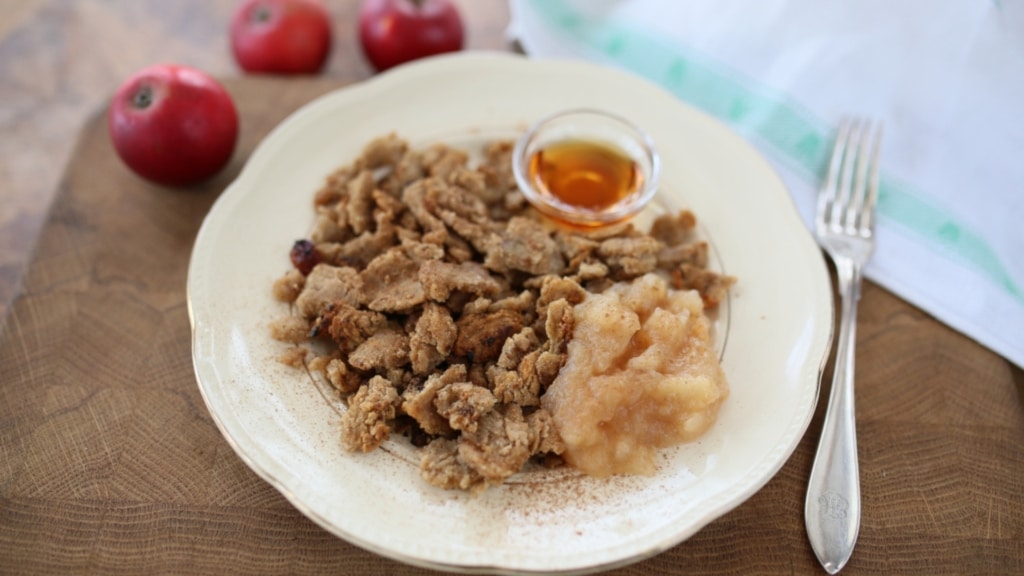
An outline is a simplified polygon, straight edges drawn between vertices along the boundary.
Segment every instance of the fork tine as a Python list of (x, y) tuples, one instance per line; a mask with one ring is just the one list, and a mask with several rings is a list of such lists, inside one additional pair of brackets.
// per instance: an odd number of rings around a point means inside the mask
[(868, 190), (867, 203), (861, 225), (863, 231), (873, 231), (873, 224), (875, 208), (879, 191), (879, 156), (883, 127), (880, 122), (874, 134), (874, 140), (870, 157), (870, 172), (868, 184)]
[(843, 222), (844, 227), (851, 232), (860, 231), (863, 223), (864, 208), (868, 203), (869, 192), (867, 182), (870, 161), (868, 148), (871, 142), (872, 123), (866, 120), (862, 125), (858, 137), (857, 145), (853, 152), (853, 157), (849, 162), (854, 165), (855, 173), (853, 186), (851, 193), (850, 202), (847, 207)]
[(823, 224), (832, 221), (834, 207), (838, 198), (839, 184), (839, 176), (850, 130), (850, 122), (848, 118), (843, 118), (840, 122), (827, 171), (826, 180), (818, 196), (817, 219)]
[(829, 221), (830, 225), (839, 228), (851, 226), (852, 216), (851, 206), (855, 191), (854, 184), (855, 184), (856, 162), (863, 137), (862, 122), (858, 119), (853, 119), (845, 146), (840, 178), (839, 192)]

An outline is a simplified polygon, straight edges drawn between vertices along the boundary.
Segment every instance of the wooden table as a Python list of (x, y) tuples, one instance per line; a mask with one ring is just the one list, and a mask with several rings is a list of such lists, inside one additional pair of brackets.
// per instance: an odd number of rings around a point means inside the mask
[[(352, 547), (311, 523), (238, 459), (213, 425), (193, 378), (184, 287), (190, 249), (203, 216), (263, 135), (298, 106), (331, 89), (370, 76), (353, 36), (355, 0), (329, 2), (337, 24), (335, 49), (328, 70), (319, 78), (242, 77), (232, 66), (223, 34), (234, 2), (64, 2), (40, 0), (21, 3), (0, 24), (0, 117), (5, 129), (0, 154), (0, 297), (13, 294), (22, 270), (22, 283), (0, 329), (0, 573), (256, 573), (427, 574)], [(857, 549), (844, 574), (1024, 574), (1024, 379), (1020, 370), (884, 290), (867, 283), (859, 316), (857, 409), (864, 517)], [(148, 185), (127, 171), (114, 154), (105, 130), (103, 100), (133, 69), (157, 60), (179, 60), (222, 76), (242, 115), (241, 143), (233, 163), (215, 179), (192, 190), (176, 191)], [(803, 532), (803, 497), (825, 402), (821, 404), (806, 436), (778, 476), (748, 501), (669, 552), (614, 574), (678, 574), (821, 573)], [(508, 14), (503, 0), (461, 2), (470, 30), (470, 47), (507, 48), (503, 33)]]

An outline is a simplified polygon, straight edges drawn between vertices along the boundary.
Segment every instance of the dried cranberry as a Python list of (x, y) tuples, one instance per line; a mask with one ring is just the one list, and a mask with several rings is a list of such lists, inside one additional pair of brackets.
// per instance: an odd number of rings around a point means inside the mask
[(295, 242), (290, 252), (290, 258), (293, 265), (304, 275), (308, 275), (313, 268), (321, 261), (320, 256), (317, 252), (314, 244), (310, 240), (303, 239)]

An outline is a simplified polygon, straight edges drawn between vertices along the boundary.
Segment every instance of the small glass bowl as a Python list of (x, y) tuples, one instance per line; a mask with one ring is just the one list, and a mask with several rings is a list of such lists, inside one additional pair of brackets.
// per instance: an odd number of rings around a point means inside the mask
[[(596, 228), (625, 221), (641, 211), (654, 195), (659, 185), (660, 171), (660, 157), (651, 138), (630, 122), (618, 116), (594, 109), (573, 109), (554, 114), (539, 121), (517, 140), (512, 156), (513, 170), (519, 189), (533, 206), (549, 217), (577, 227)], [(613, 204), (599, 209), (575, 205), (562, 201), (530, 174), (530, 164), (532, 156), (547, 147), (567, 141), (582, 141), (605, 146), (621, 153), (633, 161), (640, 176), (640, 186)]]

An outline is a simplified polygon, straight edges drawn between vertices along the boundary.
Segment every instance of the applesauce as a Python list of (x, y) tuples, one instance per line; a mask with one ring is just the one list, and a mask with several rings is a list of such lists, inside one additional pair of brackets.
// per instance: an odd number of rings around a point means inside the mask
[(592, 476), (603, 477), (615, 474), (653, 474), (657, 450), (696, 439), (715, 422), (719, 408), (729, 392), (725, 376), (711, 343), (710, 322), (704, 313), (700, 295), (694, 290), (681, 291), (670, 289), (664, 279), (652, 273), (628, 283), (617, 284), (600, 294), (590, 294), (573, 309), (575, 326), (565, 365), (542, 398), (542, 405), (550, 412), (567, 448), (563, 456), (569, 464)]

